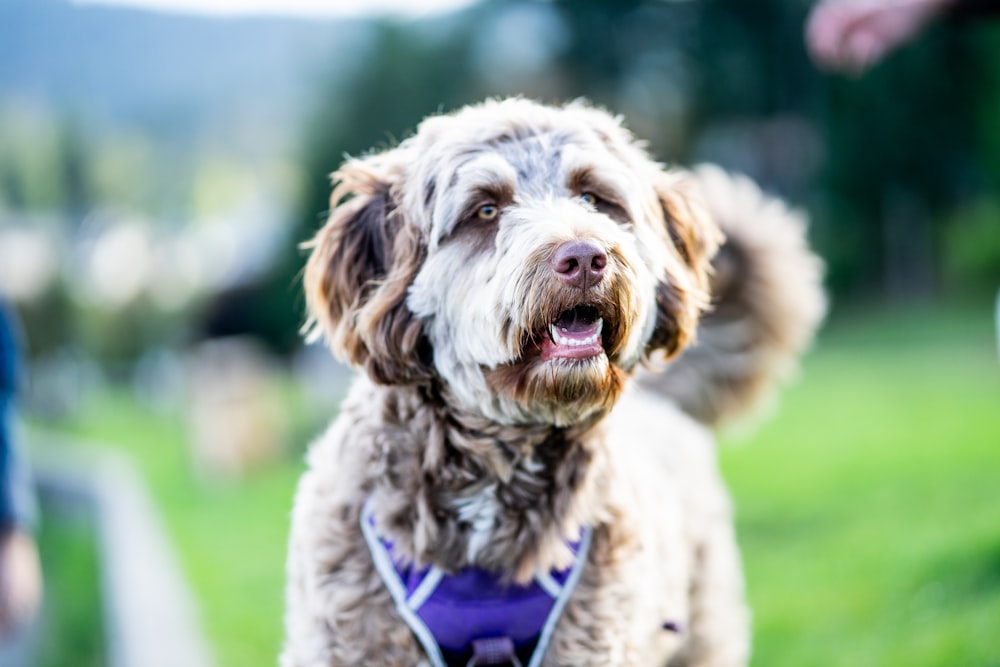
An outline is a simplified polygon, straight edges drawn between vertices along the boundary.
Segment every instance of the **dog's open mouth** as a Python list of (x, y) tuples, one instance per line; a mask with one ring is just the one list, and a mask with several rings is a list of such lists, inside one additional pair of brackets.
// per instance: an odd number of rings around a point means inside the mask
[(602, 334), (604, 321), (596, 307), (588, 305), (579, 305), (562, 312), (556, 320), (549, 325), (548, 335), (541, 340), (541, 359), (581, 359), (594, 357), (604, 353)]

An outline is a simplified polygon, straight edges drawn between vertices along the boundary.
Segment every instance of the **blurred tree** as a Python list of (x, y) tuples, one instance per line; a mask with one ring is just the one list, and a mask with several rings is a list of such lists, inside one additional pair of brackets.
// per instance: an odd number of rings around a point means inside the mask
[(82, 208), (89, 196), (89, 187), (85, 176), (87, 155), (83, 134), (69, 116), (59, 119), (50, 113), (0, 106), (0, 145), (4, 149), (0, 156), (0, 201), (5, 201), (11, 209), (47, 212), (62, 212)]
[(681, 161), (689, 152), (692, 91), (697, 65), (690, 60), (703, 11), (701, 3), (640, 0), (613, 2), (598, 0), (558, 0), (554, 4), (567, 29), (569, 42), (555, 63), (568, 98), (583, 96), (626, 117), (628, 125), (649, 143), (654, 156), (664, 160)]
[[(617, 2), (602, 0), (559, 0), (555, 4), (569, 30), (570, 40), (559, 61), (568, 89), (586, 94), (599, 103), (613, 105), (616, 100), (618, 87), (643, 51), (651, 46), (645, 38), (647, 34), (644, 26), (627, 20), (641, 8), (650, 4), (641, 0), (621, 0)], [(660, 3), (660, 10), (666, 7), (665, 3)]]
[(70, 297), (63, 285), (57, 283), (54, 289), (49, 290), (42, 298), (19, 306), (19, 313), (26, 331), (30, 333), (26, 345), (25, 353), (33, 357), (52, 355), (69, 341), (74, 336), (77, 329), (77, 314)]
[(933, 226), (970, 192), (989, 185), (988, 157), (978, 139), (976, 119), (983, 105), (988, 72), (972, 35), (953, 26), (936, 26), (924, 39), (910, 45), (858, 81), (836, 78), (827, 79), (827, 108), (823, 125), (829, 155), (819, 183), (826, 205), (818, 210), (821, 238), (830, 258), (832, 285), (839, 291), (856, 294), (878, 284), (888, 288), (898, 296), (933, 288), (933, 272), (941, 254), (934, 246)]
[(992, 291), (1000, 282), (1000, 196), (981, 199), (956, 211), (943, 231), (946, 278), (959, 288), (975, 290), (987, 285)]
[(62, 195), (61, 209), (73, 219), (80, 220), (92, 206), (92, 188), (88, 178), (88, 157), (82, 132), (71, 117), (60, 124), (61, 130), (58, 136), (60, 158), (58, 162), (59, 169), (55, 172), (61, 185)]
[[(163, 158), (148, 138), (134, 131), (124, 131), (108, 137), (101, 143), (101, 149), (91, 156), (89, 170), (95, 192), (95, 198), (102, 206), (129, 211), (144, 211), (151, 215), (159, 212), (156, 207), (155, 186), (164, 176), (157, 172), (156, 165)], [(171, 176), (170, 183), (176, 181), (184, 171), (177, 170), (179, 175)]]

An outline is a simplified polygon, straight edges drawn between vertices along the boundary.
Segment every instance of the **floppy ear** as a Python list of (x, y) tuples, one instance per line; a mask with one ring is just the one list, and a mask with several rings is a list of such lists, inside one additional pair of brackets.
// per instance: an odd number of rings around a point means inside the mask
[(710, 287), (711, 261), (723, 239), (723, 235), (703, 204), (696, 182), (683, 172), (669, 171), (660, 173), (654, 186), (669, 236), (680, 262), (677, 269), (668, 269), (668, 273), (657, 287), (657, 319), (648, 350), (659, 349), (671, 357), (693, 341), (699, 317), (710, 305)]
[(406, 306), (407, 291), (423, 259), (425, 249), (417, 229), (407, 221), (397, 203), (397, 190), (402, 174), (401, 148), (360, 160), (350, 160), (332, 176), (335, 185), (331, 198), (331, 212), (326, 223), (313, 240), (305, 245), (312, 250), (303, 275), (309, 316), (306, 328), (311, 339), (324, 335), (335, 355), (351, 364), (364, 367), (374, 381), (384, 384), (402, 384), (418, 382), (430, 378), (431, 370), (420, 323)]

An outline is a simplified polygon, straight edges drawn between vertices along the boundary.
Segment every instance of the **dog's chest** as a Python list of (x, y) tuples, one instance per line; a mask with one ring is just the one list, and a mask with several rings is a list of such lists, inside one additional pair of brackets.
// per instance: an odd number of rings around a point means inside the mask
[(452, 502), (452, 508), (457, 514), (460, 523), (469, 526), (466, 551), (466, 557), (469, 562), (473, 562), (483, 547), (487, 545), (496, 526), (499, 509), (499, 505), (496, 493), (497, 489), (497, 483), (491, 483), (473, 493), (456, 497)]

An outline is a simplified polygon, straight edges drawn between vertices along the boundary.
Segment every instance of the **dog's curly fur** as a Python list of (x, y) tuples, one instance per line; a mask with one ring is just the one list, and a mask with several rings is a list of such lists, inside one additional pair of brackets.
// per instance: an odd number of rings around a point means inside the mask
[[(345, 665), (418, 665), (426, 658), (377, 575), (358, 525), (363, 501), (370, 500), (379, 531), (394, 543), (397, 556), (450, 571), (476, 565), (517, 583), (570, 562), (568, 544), (585, 525), (593, 528), (593, 543), (579, 584), (561, 618), (543, 665), (743, 665), (749, 656), (749, 623), (728, 498), (718, 473), (709, 426), (743, 409), (792, 365), (823, 315), (819, 261), (806, 249), (802, 219), (746, 181), (712, 168), (686, 172), (657, 165), (617, 118), (580, 102), (556, 108), (515, 99), (492, 101), (423, 121), (414, 136), (384, 152), (346, 162), (336, 174), (330, 218), (314, 239), (305, 274), (311, 333), (326, 337), (335, 353), (367, 372), (356, 380), (337, 420), (313, 446), (296, 496), (288, 560), (285, 667)], [(584, 356), (551, 355), (550, 326), (582, 308), (604, 319), (600, 351)], [(598, 280), (580, 283), (564, 279), (552, 259), (560, 247), (576, 241), (600, 248), (606, 260)]]

